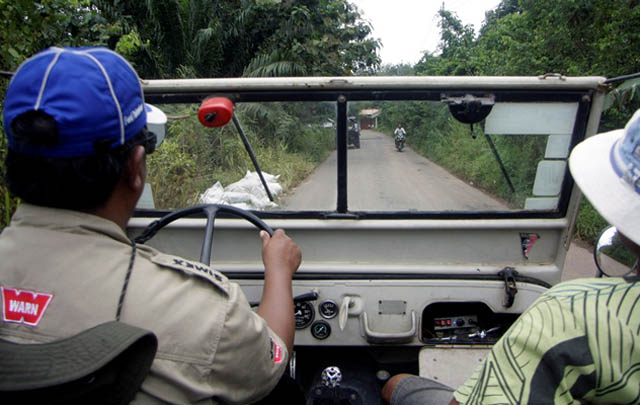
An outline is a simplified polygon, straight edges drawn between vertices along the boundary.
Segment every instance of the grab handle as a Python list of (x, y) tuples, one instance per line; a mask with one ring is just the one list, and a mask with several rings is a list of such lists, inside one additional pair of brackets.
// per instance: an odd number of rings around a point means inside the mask
[(365, 338), (370, 343), (403, 343), (410, 342), (416, 334), (417, 326), (415, 311), (411, 310), (411, 328), (405, 332), (383, 332), (373, 331), (369, 326), (366, 312), (363, 312), (360, 316), (362, 320)]

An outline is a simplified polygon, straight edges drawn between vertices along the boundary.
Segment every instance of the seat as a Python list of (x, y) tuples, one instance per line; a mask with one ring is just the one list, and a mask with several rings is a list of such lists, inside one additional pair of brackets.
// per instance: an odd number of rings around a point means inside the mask
[(157, 338), (152, 332), (117, 321), (110, 321), (67, 338), (47, 343), (21, 344), (0, 340), (0, 403), (95, 404), (127, 404), (134, 398), (149, 370), (157, 349)]

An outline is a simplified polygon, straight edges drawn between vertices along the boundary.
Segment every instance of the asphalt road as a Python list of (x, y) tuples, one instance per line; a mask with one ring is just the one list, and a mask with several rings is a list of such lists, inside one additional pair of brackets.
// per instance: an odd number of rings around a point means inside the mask
[[(363, 130), (361, 134), (361, 148), (348, 150), (348, 209), (353, 210), (481, 210), (486, 209), (491, 210), (508, 208), (498, 200), (488, 195), (450, 174), (445, 170), (406, 147), (403, 152), (396, 151), (392, 138), (371, 130)], [(316, 169), (312, 175), (281, 201), (282, 208), (294, 210), (335, 210), (337, 197), (336, 190), (336, 152)], [(591, 247), (575, 242), (571, 245), (566, 260), (562, 280), (594, 276), (596, 271)]]
[[(463, 211), (498, 210), (507, 208), (503, 203), (452, 175), (445, 170), (408, 148), (399, 153), (395, 148), (393, 138), (372, 130), (362, 130), (361, 135), (361, 149), (350, 148), (347, 155), (348, 173), (348, 210), (386, 211), (391, 210), (429, 210), (441, 211), (450, 210)], [(294, 190), (293, 194), (285, 198), (282, 204), (286, 209), (297, 210), (333, 210), (336, 205), (336, 152), (319, 166), (309, 178)]]
[(584, 277), (594, 277), (597, 270), (593, 256), (593, 247), (577, 241), (574, 241), (570, 247), (565, 261), (565, 265), (562, 276), (562, 281), (567, 280)]

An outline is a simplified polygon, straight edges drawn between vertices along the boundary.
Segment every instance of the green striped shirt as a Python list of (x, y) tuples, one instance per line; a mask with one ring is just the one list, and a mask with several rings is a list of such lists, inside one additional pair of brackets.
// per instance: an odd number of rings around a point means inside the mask
[(474, 373), (454, 394), (457, 401), (464, 404), (552, 404), (611, 403), (640, 403), (640, 283), (637, 278), (627, 282), (621, 278), (594, 278), (576, 280), (559, 284), (544, 294), (520, 317), (494, 346), (482, 365)]

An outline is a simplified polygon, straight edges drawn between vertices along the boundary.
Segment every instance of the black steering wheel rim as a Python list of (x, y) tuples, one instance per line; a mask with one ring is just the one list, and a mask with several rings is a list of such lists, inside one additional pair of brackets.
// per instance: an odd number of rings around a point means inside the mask
[(162, 228), (178, 219), (199, 213), (204, 213), (207, 219), (204, 238), (202, 243), (200, 261), (206, 265), (210, 265), (213, 240), (214, 225), (217, 214), (221, 212), (230, 214), (244, 219), (250, 222), (259, 229), (266, 231), (271, 237), (273, 234), (273, 229), (253, 213), (233, 206), (218, 204), (204, 204), (176, 210), (153, 222), (143, 231), (143, 233), (134, 239), (135, 243), (144, 244), (154, 236)]

